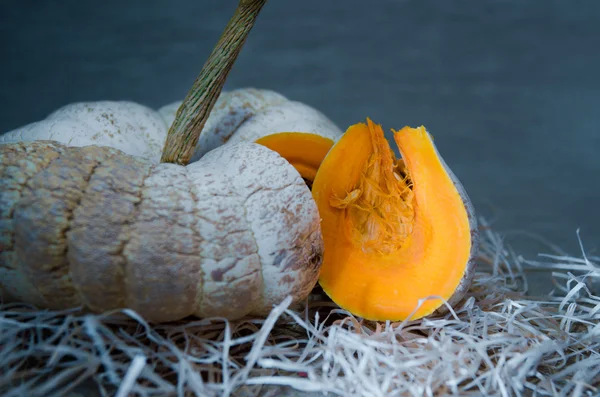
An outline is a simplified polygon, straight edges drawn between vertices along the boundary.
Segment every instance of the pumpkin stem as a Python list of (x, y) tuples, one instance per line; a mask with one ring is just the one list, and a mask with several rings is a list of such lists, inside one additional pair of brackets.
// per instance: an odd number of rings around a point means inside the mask
[(232, 66), (240, 52), (249, 32), (253, 26), (258, 15), (267, 0), (240, 0), (236, 10), (189, 92), (177, 112), (175, 120), (169, 130), (161, 158), (161, 162), (173, 163), (183, 165), (187, 165), (192, 156), (204, 125), (215, 103), (221, 92), (227, 76)]
[(344, 211), (345, 229), (351, 241), (365, 252), (374, 252), (382, 254), (389, 254), (399, 250), (412, 232), (414, 216), (412, 183), (402, 160), (396, 160), (395, 156), (385, 138), (382, 128), (368, 119), (368, 129), (373, 150), (363, 169), (362, 174), (356, 185), (343, 197), (331, 197), (330, 205)]

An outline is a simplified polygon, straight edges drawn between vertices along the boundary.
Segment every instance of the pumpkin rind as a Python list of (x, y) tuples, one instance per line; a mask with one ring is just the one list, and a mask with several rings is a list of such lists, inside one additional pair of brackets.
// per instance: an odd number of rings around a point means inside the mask
[[(46, 119), (26, 125), (0, 135), (0, 144), (40, 140), (52, 140), (70, 146), (80, 147), (90, 145), (106, 146), (118, 149), (127, 154), (144, 158), (158, 164), (166, 140), (168, 129), (172, 124), (181, 101), (174, 102), (162, 107), (156, 111), (138, 103), (127, 101), (98, 101), (74, 103), (64, 106), (50, 114)], [(196, 161), (207, 153), (227, 142), (253, 142), (262, 137), (274, 133), (292, 131), (313, 133), (336, 141), (343, 132), (322, 113), (305, 104), (289, 100), (279, 93), (269, 90), (250, 88), (243, 88), (221, 93), (206, 122), (191, 161)]]
[(64, 106), (50, 114), (46, 119), (23, 126), (0, 136), (0, 144), (39, 140), (52, 140), (66, 145), (78, 147), (92, 145), (113, 147), (131, 155), (146, 158), (156, 163), (160, 161), (160, 156), (167, 134), (167, 130), (161, 117), (156, 111), (137, 103), (126, 101), (99, 101), (74, 103)]
[[(470, 250), (469, 260), (466, 265), (464, 274), (460, 282), (455, 291), (447, 301), (450, 306), (454, 306), (460, 302), (468, 291), (474, 278), (477, 265), (476, 261), (478, 253), (480, 240), (478, 223), (476, 213), (473, 205), (465, 189), (462, 184), (443, 159), (438, 152), (438, 157), (462, 199), (467, 215), (469, 223), (471, 245)], [(447, 305), (442, 305), (435, 311), (438, 313), (445, 313), (448, 309)], [(435, 145), (434, 148), (437, 152)]]
[(274, 106), (268, 108), (250, 118), (240, 126), (236, 132), (231, 138), (231, 142), (246, 141), (255, 141), (260, 138), (270, 134), (281, 132), (302, 132), (314, 134), (336, 141), (343, 133), (335, 124), (319, 111), (305, 104), (295, 101), (287, 101), (287, 102)]
[[(303, 103), (289, 100), (280, 94), (269, 90), (262, 90), (250, 88), (246, 88), (221, 93), (209, 117), (206, 122), (191, 161), (196, 161), (211, 150), (225, 143), (252, 142), (269, 135), (282, 132), (294, 132), (315, 134), (335, 141), (342, 135), (342, 131), (321, 112)], [(167, 127), (171, 126), (181, 102), (175, 102), (158, 110), (163, 118)]]
[[(237, 131), (240, 126), (255, 114), (265, 109), (288, 101), (284, 96), (273, 91), (253, 88), (243, 88), (221, 93), (218, 98), (206, 121), (192, 157), (191, 162), (196, 161), (210, 151), (226, 143)], [(176, 101), (157, 110), (165, 122), (167, 129), (171, 126), (182, 101)]]

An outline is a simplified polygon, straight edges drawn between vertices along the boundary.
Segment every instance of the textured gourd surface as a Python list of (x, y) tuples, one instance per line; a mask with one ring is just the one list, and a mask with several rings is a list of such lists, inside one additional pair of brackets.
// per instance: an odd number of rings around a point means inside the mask
[[(159, 162), (169, 128), (174, 120), (181, 101), (175, 102), (162, 107), (156, 111), (141, 104), (128, 101), (98, 101), (67, 104), (53, 112), (45, 119), (28, 124), (0, 135), (0, 144), (40, 140), (52, 140), (70, 146), (98, 145), (116, 148), (128, 154), (145, 158), (155, 163)], [(226, 143), (251, 142), (271, 134), (288, 131), (315, 134), (335, 141), (342, 134), (341, 130), (322, 113), (306, 104), (289, 100), (279, 93), (270, 90), (251, 88), (242, 88), (221, 93), (203, 128), (191, 160), (196, 161), (212, 150)]]
[[(248, 88), (222, 92), (206, 122), (191, 161), (196, 161), (211, 150), (225, 143), (252, 142), (269, 135), (281, 132), (293, 132), (314, 134), (336, 141), (343, 132), (321, 112), (303, 103), (290, 100), (278, 93), (269, 90)], [(158, 111), (167, 125), (171, 125), (181, 102), (176, 102), (162, 107)]]
[(317, 209), (309, 190), (296, 170), (275, 152), (254, 143), (229, 144), (218, 148), (186, 167), (170, 164), (157, 164), (104, 146), (68, 147), (55, 142), (36, 141), (0, 145), (0, 289), (3, 299), (16, 300), (55, 309), (83, 305), (97, 312), (128, 306), (153, 321), (175, 320), (189, 315), (238, 317), (248, 314), (263, 314), (289, 294), (297, 301), (307, 296), (317, 280), (323, 249)]

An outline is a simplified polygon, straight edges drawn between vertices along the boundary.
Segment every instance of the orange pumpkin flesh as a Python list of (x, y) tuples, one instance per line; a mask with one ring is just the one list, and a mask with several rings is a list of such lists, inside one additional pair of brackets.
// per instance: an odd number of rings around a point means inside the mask
[(296, 132), (281, 132), (262, 137), (255, 142), (260, 144), (276, 152), (293, 165), (300, 174), (307, 182), (312, 183), (315, 178), (318, 169), (322, 161), (335, 142), (330, 139), (316, 134)]
[(384, 136), (381, 127), (368, 120), (368, 124), (359, 124), (351, 126), (325, 157), (315, 177), (312, 191), (320, 212), (325, 250), (319, 284), (335, 303), (356, 315), (372, 320), (402, 320), (408, 318), (417, 319), (432, 313), (444, 303), (441, 299), (426, 300), (419, 307), (419, 301), (426, 297), (436, 296), (450, 301), (466, 291), (471, 275), (476, 240), (472, 235), (474, 219), (469, 200), (461, 185), (444, 163), (424, 127), (414, 128), (406, 127), (393, 134), (403, 159), (397, 161)]

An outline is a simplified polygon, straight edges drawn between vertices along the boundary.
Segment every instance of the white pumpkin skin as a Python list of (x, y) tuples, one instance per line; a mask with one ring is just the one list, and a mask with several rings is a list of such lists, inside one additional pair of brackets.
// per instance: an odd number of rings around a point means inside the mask
[[(245, 88), (222, 93), (219, 97), (205, 124), (191, 161), (196, 161), (210, 151), (227, 142), (253, 142), (264, 136), (280, 132), (301, 132), (317, 134), (335, 141), (344, 133), (323, 114), (315, 109), (303, 103), (289, 100), (274, 91)], [(168, 127), (172, 124), (181, 102), (175, 102), (158, 110)]]
[(124, 101), (99, 101), (69, 104), (57, 110), (41, 121), (32, 123), (9, 132), (0, 136), (0, 144), (39, 140), (50, 140), (77, 147), (92, 145), (106, 146), (116, 148), (128, 154), (145, 158), (158, 164), (167, 134), (167, 129), (162, 118), (156, 111), (137, 103)]
[(320, 112), (313, 108), (300, 102), (292, 101), (275, 106), (270, 107), (248, 119), (242, 124), (238, 128), (231, 137), (230, 142), (255, 141), (262, 137), (279, 132), (298, 132), (313, 133), (330, 139), (335, 142), (341, 137), (342, 131), (332, 122)]
[[(221, 93), (205, 123), (194, 153), (190, 161), (196, 161), (211, 150), (224, 144), (237, 132), (238, 127), (255, 114), (272, 106), (287, 102), (285, 97), (273, 91), (247, 88)], [(182, 102), (178, 101), (162, 107), (158, 111), (168, 128), (172, 125), (178, 109)]]
[(223, 145), (187, 167), (170, 164), (156, 164), (111, 148), (92, 146), (80, 148), (67, 147), (54, 142), (42, 141), (0, 145), (0, 212), (1, 218), (0, 289), (4, 299), (20, 301), (54, 309), (61, 309), (82, 305), (98, 312), (125, 307), (133, 308), (150, 321), (172, 321), (188, 316), (222, 316), (233, 319), (249, 314), (264, 314), (290, 294), (297, 303), (306, 297), (317, 282), (323, 249), (318, 212), (310, 192), (295, 169), (275, 152), (254, 143)]
[[(169, 128), (173, 122), (181, 102), (176, 102), (165, 106), (156, 111), (137, 103), (124, 101), (97, 101), (71, 104), (58, 109), (45, 119), (16, 129), (0, 136), (0, 144), (39, 140), (52, 140), (71, 146), (95, 145), (112, 147), (134, 156), (140, 156), (155, 163), (159, 162)], [(245, 88), (221, 93), (206, 122), (191, 160), (196, 161), (210, 151), (228, 142), (253, 142), (264, 136), (279, 132), (301, 132), (312, 133), (336, 140), (342, 135), (342, 131), (322, 113), (305, 104), (289, 100), (274, 91), (249, 88)]]

